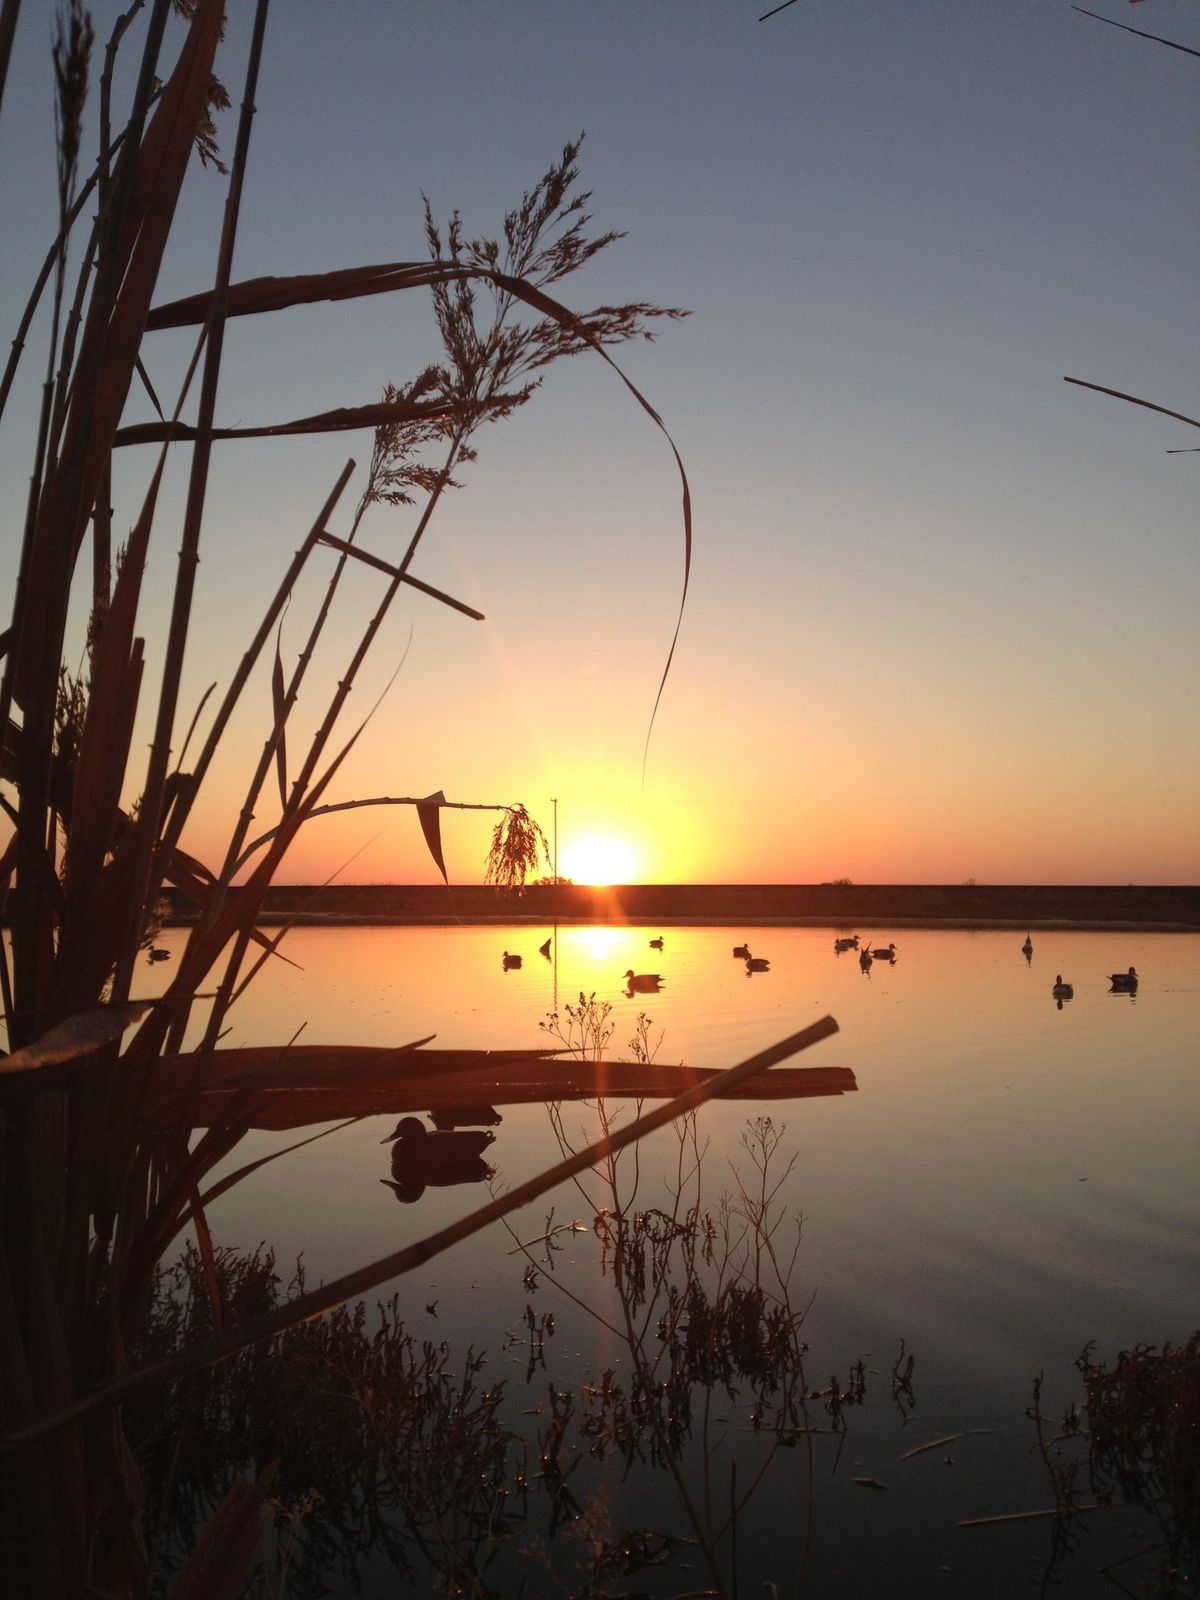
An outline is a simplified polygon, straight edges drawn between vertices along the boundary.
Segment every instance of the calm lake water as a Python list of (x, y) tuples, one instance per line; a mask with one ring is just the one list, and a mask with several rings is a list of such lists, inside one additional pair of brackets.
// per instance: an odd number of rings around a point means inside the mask
[[(812, 1401), (813, 1436), (777, 1454), (738, 1522), (742, 1596), (796, 1593), (819, 1597), (1011, 1596), (1045, 1588), (1051, 1524), (1033, 1521), (963, 1529), (961, 1520), (1051, 1507), (1055, 1497), (1026, 1412), (1039, 1373), (1049, 1433), (1083, 1389), (1074, 1361), (1088, 1341), (1106, 1364), (1134, 1345), (1183, 1344), (1200, 1325), (1197, 1040), (1200, 1035), (1200, 935), (1035, 933), (1032, 961), (1021, 953), (1023, 933), (869, 929), (872, 945), (896, 944), (896, 961), (862, 973), (855, 951), (835, 957), (832, 929), (559, 927), (549, 962), (537, 953), (549, 927), (299, 929), (283, 947), (298, 967), (274, 963), (235, 1012), (228, 1045), (299, 1042), (395, 1045), (435, 1032), (438, 1046), (535, 1047), (547, 1043), (538, 1023), (587, 994), (612, 1006), (610, 1056), (625, 1057), (639, 1011), (651, 1015), (658, 1062), (724, 1067), (829, 1013), (841, 1030), (792, 1064), (852, 1068), (858, 1091), (837, 1098), (710, 1104), (700, 1114), (702, 1204), (711, 1208), (752, 1172), (746, 1121), (765, 1111), (784, 1134), (772, 1162), (784, 1237), (803, 1223), (789, 1291), (804, 1320), (809, 1392), (866, 1379), (862, 1402), (844, 1407), (845, 1433), (834, 1432), (825, 1402)], [(593, 1176), (517, 1214), (511, 1228), (524, 1241), (575, 1219), (587, 1230), (564, 1235), (531, 1294), (513, 1235), (496, 1226), (398, 1283), (415, 1335), (489, 1352), (488, 1380), (505, 1379), (514, 1427), (536, 1428), (551, 1382), (563, 1393), (629, 1367), (620, 1345), (578, 1302), (612, 1315), (610, 1280), (602, 1276), (592, 1216), (614, 1196)], [(211, 1210), (217, 1243), (249, 1249), (265, 1239), (283, 1264), (302, 1253), (310, 1284), (397, 1249), (488, 1200), (484, 1183), (428, 1188), (417, 1204), (397, 1204), (382, 1140), (395, 1118), (369, 1118), (264, 1168)], [(1156, 1529), (1147, 1514), (1100, 1511), (1081, 1523), (1079, 1545), (1050, 1575), (1062, 1595), (1145, 1593)], [(670, 1474), (611, 1462), (591, 1470), (612, 1530), (687, 1531)], [(511, 1187), (560, 1156), (546, 1107), (502, 1106), (490, 1160), (498, 1187)], [(711, 1418), (709, 1477), (726, 1506), (731, 1463), (744, 1490), (764, 1456), (745, 1398), (719, 1394)], [(679, 1142), (668, 1128), (647, 1139), (620, 1167), (621, 1206), (663, 1206), (679, 1164)], [(695, 1547), (684, 1545), (664, 1567), (613, 1580), (612, 1592), (674, 1596), (708, 1582)], [(528, 1534), (500, 1556), (503, 1593), (561, 1593), (525, 1552), (546, 1534), (544, 1511), (532, 1509)], [(561, 1125), (573, 1144), (596, 1136), (596, 1111), (566, 1102)], [(531, 1377), (527, 1306), (555, 1322)], [(663, 974), (662, 992), (626, 997), (625, 969)], [(237, 1165), (296, 1137), (256, 1133), (237, 1150)], [(1107, 974), (1135, 965), (1141, 978), (1136, 996), (1110, 994)], [(391, 1574), (366, 1567), (364, 1594), (407, 1593)], [(745, 937), (771, 968), (749, 976), (730, 948)], [(1050, 992), (1057, 973), (1075, 986), (1061, 1009)], [(502, 970), (503, 949), (522, 953), (521, 970)], [(694, 1438), (688, 1469), (698, 1474), (704, 1453)], [(167, 972), (143, 968), (148, 990)]]

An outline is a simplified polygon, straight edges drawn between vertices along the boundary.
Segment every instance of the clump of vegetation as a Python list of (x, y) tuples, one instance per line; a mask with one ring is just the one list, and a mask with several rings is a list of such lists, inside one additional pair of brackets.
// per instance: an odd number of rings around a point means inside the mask
[[(524, 1443), (503, 1419), (504, 1386), (486, 1381), (484, 1356), (473, 1349), (455, 1359), (446, 1343), (418, 1339), (406, 1330), (399, 1295), (393, 1295), (369, 1317), (364, 1302), (342, 1307), (319, 1321), (300, 1325), (182, 1381), (165, 1397), (144, 1398), (129, 1409), (129, 1438), (153, 1492), (147, 1504), (147, 1531), (168, 1570), (176, 1570), (238, 1476), (273, 1467), (267, 1508), (275, 1531), (274, 1556), (260, 1561), (254, 1592), (276, 1593), (286, 1573), (288, 1594), (322, 1594), (332, 1571), (355, 1587), (363, 1558), (386, 1558), (403, 1578), (448, 1594), (476, 1592), (484, 1572), (526, 1513), (527, 1474)], [(136, 1354), (144, 1362), (184, 1351), (211, 1332), (214, 1303), (225, 1320), (253, 1316), (305, 1292), (303, 1268), (283, 1287), (270, 1249), (242, 1255), (221, 1248), (215, 1254), (216, 1300), (210, 1295), (205, 1263), (192, 1245), (174, 1266), (159, 1272)]]
[(1151, 1511), (1159, 1526), (1164, 1554), (1173, 1566), (1194, 1573), (1200, 1568), (1200, 1330), (1182, 1346), (1140, 1346), (1121, 1352), (1112, 1368), (1094, 1358), (1094, 1345), (1086, 1348), (1078, 1363), (1083, 1376), (1088, 1438), (1088, 1472), (1094, 1495), (1104, 1502), (1117, 1496)]
[(1182, 1529), (1194, 1540), (1200, 1533), (1200, 1335), (1198, 1331), (1183, 1346), (1140, 1346), (1121, 1352), (1113, 1369), (1094, 1359), (1094, 1346), (1089, 1346), (1079, 1361), (1085, 1384), (1085, 1403), (1096, 1467), (1124, 1490), (1147, 1503), (1158, 1500), (1173, 1508)]
[[(134, 1372), (130, 1362), (158, 1264), (191, 1226), (216, 1306), (218, 1261), (205, 1216), (212, 1174), (245, 1133), (247, 1100), (234, 1096), (215, 1123), (197, 1132), (192, 1121), (232, 1008), (276, 946), (256, 925), (265, 893), (300, 832), (329, 811), (362, 804), (411, 805), (440, 870), (442, 796), (335, 800), (337, 778), (361, 730), (343, 728), (348, 697), (401, 590), (479, 616), (411, 571), (436, 507), (472, 458), (477, 429), (525, 404), (557, 358), (608, 350), (678, 312), (638, 302), (573, 311), (549, 292), (618, 236), (592, 233), (573, 140), (505, 218), (500, 238), (469, 238), (456, 214), (444, 233), (425, 215), (429, 260), (309, 274), (234, 282), (232, 268), (267, 19), (267, 0), (256, 2), (222, 223), (207, 289), (171, 304), (153, 303), (186, 174), (197, 159), (221, 175), (215, 117), (230, 101), (215, 71), (225, 25), (222, 0), (133, 0), (99, 53), (81, 0), (67, 0), (54, 49), (58, 222), (0, 379), (0, 410), (25, 394), (32, 413), (28, 501), (9, 627), (0, 636), (0, 798), (14, 830), (0, 851), (0, 892), (11, 938), (0, 952), (0, 987), (9, 1051), (0, 1074), (0, 1312), (5, 1376), (0, 1411), (0, 1566), (17, 1592), (64, 1600), (86, 1593), (143, 1594), (151, 1578), (119, 1402), (152, 1379), (163, 1384), (253, 1336), (235, 1317), (193, 1348)], [(365, 490), (343, 536), (331, 531), (355, 464), (348, 461), (313, 516), (225, 687), (192, 710), (181, 704), (210, 471), (226, 439), (285, 439), (357, 428), (375, 440)], [(223, 352), (238, 318), (327, 301), (414, 290), (431, 296), (442, 359), (363, 404), (241, 427), (221, 426), (216, 412)], [(185, 844), (199, 797), (210, 794), (229, 723), (254, 686), (267, 704), (260, 753), (232, 795), (220, 779), (229, 828), (221, 860), (201, 861)], [(164, 993), (147, 1006), (135, 1000), (135, 974), (168, 887), (186, 897), (196, 913)], [(319, 695), (308, 673), (352, 564), (380, 583), (375, 607)], [(540, 829), (508, 802), (494, 870), (518, 886), (537, 857)], [(356, 543), (364, 508), (383, 503), (412, 518), (400, 558), (376, 556)], [(191, 328), (195, 353), (177, 394), (158, 404), (154, 333)], [(323, 568), (328, 582), (289, 665), (280, 625), (301, 576)], [(163, 538), (179, 553), (165, 628), (149, 621), (144, 586)], [(159, 495), (170, 455), (188, 461), (186, 507), (179, 526), (165, 526)], [(112, 504), (134, 475), (112, 471), (115, 451), (153, 450), (138, 501)], [(26, 393), (18, 386), (28, 333), (36, 324), (49, 334), (40, 374)], [(158, 419), (130, 425), (124, 416), (135, 381), (151, 393)], [(333, 1303), (328, 1285), (282, 1308), (298, 1322)], [(298, 750), (293, 717), (302, 690), (318, 716)], [(88, 165), (84, 105), (98, 87), (97, 147)], [(20, 7), (5, 4), (0, 27), (5, 63)], [(211, 1593), (231, 1575), (196, 1569), (190, 1581)], [(228, 1512), (252, 1517), (262, 1485)], [(362, 1271), (377, 1283), (395, 1269), (376, 1262)], [(131, 532), (114, 558), (113, 522)]]
[(1053, 1525), (1048, 1577), (1052, 1579), (1068, 1556), (1080, 1546), (1080, 1525), (1088, 1513), (1122, 1504), (1143, 1509), (1153, 1520), (1158, 1533), (1152, 1545), (1128, 1556), (1145, 1567), (1145, 1591), (1170, 1599), (1194, 1592), (1195, 1575), (1200, 1566), (1200, 1335), (1198, 1331), (1182, 1346), (1139, 1345), (1119, 1354), (1113, 1367), (1096, 1359), (1094, 1343), (1087, 1345), (1075, 1363), (1083, 1379), (1083, 1400), (1070, 1402), (1055, 1432), (1049, 1431), (1041, 1404), (1043, 1377), (1035, 1379), (1029, 1416), (1035, 1425), (1038, 1448), (1053, 1494)]
[(588, 995), (580, 991), (577, 1005), (565, 1004), (561, 1012), (551, 1012), (538, 1025), (540, 1030), (556, 1038), (573, 1055), (582, 1060), (598, 1062), (603, 1060), (607, 1046), (615, 1030), (615, 1024), (609, 1021), (612, 1010), (611, 1003), (597, 1000), (594, 991)]
[(494, 829), (486, 865), (485, 880), (507, 890), (513, 890), (519, 895), (523, 893), (528, 872), (536, 870), (540, 859), (550, 862), (549, 850), (543, 831), (522, 804), (509, 808)]

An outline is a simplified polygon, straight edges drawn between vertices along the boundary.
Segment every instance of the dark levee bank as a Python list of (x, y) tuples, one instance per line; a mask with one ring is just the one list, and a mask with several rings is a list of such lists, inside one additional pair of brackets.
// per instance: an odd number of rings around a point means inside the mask
[[(275, 886), (268, 891), (263, 922), (402, 924), (621, 922), (645, 924), (796, 924), (856, 929), (884, 926), (1135, 928), (1168, 931), (1200, 930), (1200, 888), (1189, 886), (816, 885), (650, 884), (601, 887), (567, 884), (531, 884), (521, 895), (487, 886)], [(172, 920), (187, 922), (190, 910), (181, 896), (172, 896)]]

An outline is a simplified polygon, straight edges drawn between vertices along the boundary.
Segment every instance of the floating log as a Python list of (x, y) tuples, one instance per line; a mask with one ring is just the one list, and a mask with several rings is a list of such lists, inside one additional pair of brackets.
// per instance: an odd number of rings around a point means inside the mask
[[(199, 1082), (194, 1056), (164, 1057), (154, 1070), (148, 1096), (151, 1120), (162, 1125), (187, 1107), (193, 1127), (210, 1126), (238, 1095), (246, 1100), (238, 1120), (249, 1128), (281, 1130), (360, 1116), (448, 1111), (471, 1104), (496, 1106), (599, 1098), (668, 1099), (719, 1074), (719, 1070), (623, 1061), (582, 1061), (564, 1052), (541, 1051), (430, 1050), (409, 1045), (400, 1049), (309, 1045), (284, 1048), (255, 1047), (214, 1052)], [(727, 1098), (757, 1101), (838, 1095), (858, 1089), (853, 1072), (847, 1068), (774, 1068), (737, 1084)]]

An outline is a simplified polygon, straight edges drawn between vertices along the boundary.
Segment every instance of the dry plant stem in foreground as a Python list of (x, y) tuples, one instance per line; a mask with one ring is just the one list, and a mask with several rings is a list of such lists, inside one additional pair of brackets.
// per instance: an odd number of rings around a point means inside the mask
[[(677, 1125), (678, 1151), (667, 1209), (636, 1203), (641, 1175), (635, 1146), (632, 1171), (623, 1171), (615, 1154), (601, 1164), (599, 1197), (575, 1179), (584, 1201), (594, 1210), (604, 1275), (613, 1284), (619, 1327), (557, 1281), (549, 1248), (544, 1280), (618, 1338), (621, 1363), (587, 1388), (586, 1430), (592, 1455), (619, 1454), (628, 1470), (642, 1460), (668, 1473), (692, 1540), (703, 1556), (714, 1596), (737, 1596), (742, 1574), (738, 1535), (745, 1510), (784, 1448), (804, 1440), (806, 1463), (805, 1511), (792, 1576), (801, 1591), (811, 1546), (814, 1461), (802, 1332), (805, 1311), (793, 1308), (789, 1282), (799, 1248), (799, 1225), (791, 1253), (781, 1258), (775, 1239), (785, 1213), (774, 1205), (792, 1166), (768, 1178), (783, 1132), (768, 1116), (750, 1123), (742, 1142), (758, 1176), (749, 1185), (735, 1168), (736, 1191), (711, 1214), (702, 1207), (700, 1182), (703, 1157), (693, 1116)], [(714, 1409), (723, 1393), (728, 1404), (746, 1390), (753, 1398), (751, 1425), (757, 1461), (742, 1475), (742, 1451)], [(570, 1008), (570, 1035), (582, 1049), (603, 1018), (583, 997), (583, 1008)], [(558, 1107), (551, 1114), (561, 1147), (571, 1148)], [(604, 1133), (610, 1128), (606, 1101), (595, 1105)], [(564, 1481), (561, 1492), (572, 1515), (580, 1512)], [(524, 1250), (535, 1282), (542, 1281), (539, 1263)], [(687, 1465), (690, 1452), (699, 1453), (695, 1471)]]

